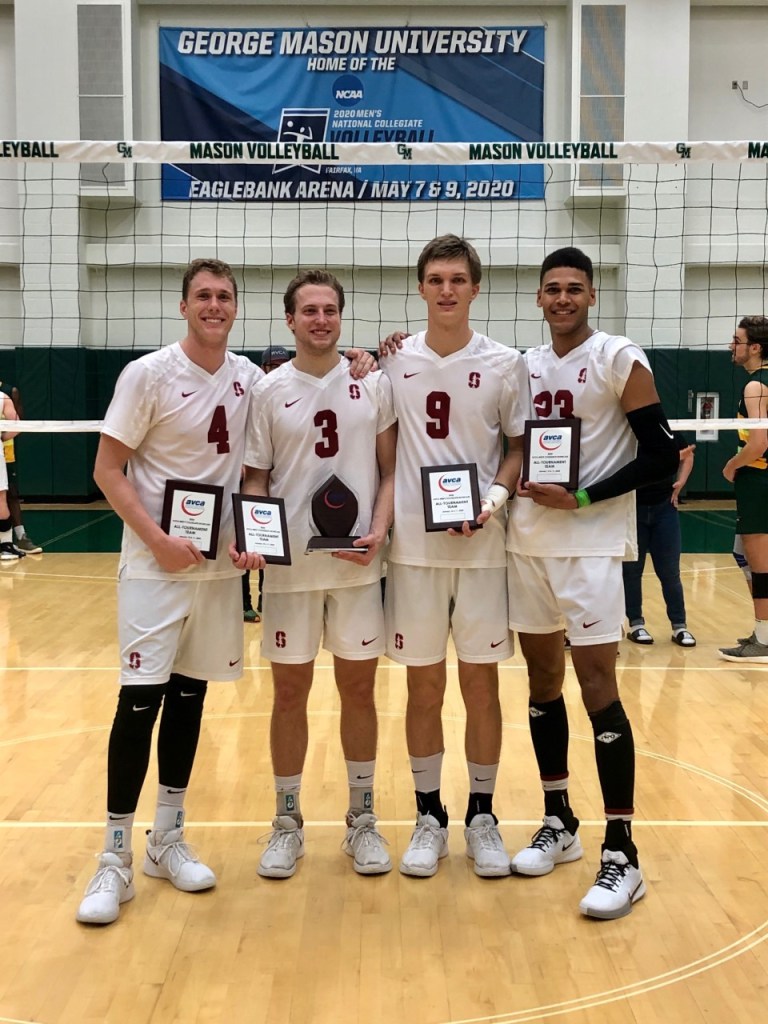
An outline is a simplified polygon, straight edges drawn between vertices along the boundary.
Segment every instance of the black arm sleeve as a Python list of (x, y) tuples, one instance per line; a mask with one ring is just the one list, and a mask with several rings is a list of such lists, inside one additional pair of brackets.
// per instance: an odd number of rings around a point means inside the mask
[(609, 477), (585, 488), (591, 503), (612, 498), (656, 482), (676, 473), (679, 463), (679, 449), (673, 433), (670, 428), (660, 403), (655, 403), (625, 414), (638, 442), (638, 448), (636, 458), (622, 467)]

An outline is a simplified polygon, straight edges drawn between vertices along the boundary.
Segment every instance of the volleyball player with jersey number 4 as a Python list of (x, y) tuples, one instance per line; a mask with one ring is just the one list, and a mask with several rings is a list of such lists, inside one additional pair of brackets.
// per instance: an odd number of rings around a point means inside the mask
[(634, 745), (631, 728), (618, 694), (615, 663), (623, 616), (622, 558), (636, 555), (634, 490), (676, 471), (678, 448), (662, 410), (646, 356), (630, 339), (610, 335), (588, 325), (589, 310), (596, 302), (591, 259), (578, 249), (569, 247), (550, 254), (542, 264), (537, 301), (550, 328), (552, 341), (525, 354), (534, 413), (538, 420), (580, 418), (579, 489), (573, 493), (558, 485), (521, 480), (508, 522), (510, 628), (517, 630), (530, 677), (529, 724), (544, 794), (545, 820), (529, 845), (512, 858), (512, 872), (535, 877), (583, 856), (577, 821), (568, 799), (568, 722), (562, 692), (564, 677), (563, 628), (568, 630), (574, 667), (594, 733), (596, 760), (607, 822), (598, 877), (579, 905), (583, 914), (600, 919), (626, 915), (646, 892), (631, 831), (634, 791)]

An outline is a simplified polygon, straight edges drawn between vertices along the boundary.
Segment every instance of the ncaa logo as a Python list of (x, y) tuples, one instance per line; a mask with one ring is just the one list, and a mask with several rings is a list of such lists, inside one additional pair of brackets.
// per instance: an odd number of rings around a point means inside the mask
[(262, 526), (270, 524), (272, 520), (273, 516), (272, 510), (268, 508), (258, 508), (257, 506), (253, 505), (250, 510), (250, 516), (255, 523)]
[(540, 447), (546, 451), (556, 451), (562, 443), (563, 439), (563, 434), (554, 432), (545, 432), (540, 436), (539, 443)]
[(461, 478), (453, 475), (442, 475), (438, 481), (438, 487), (443, 491), (450, 494), (458, 491), (461, 487)]
[(202, 514), (205, 510), (206, 501), (204, 500), (187, 495), (181, 500), (181, 509), (187, 516), (196, 517)]
[(355, 76), (350, 74), (346, 74), (339, 77), (333, 84), (333, 97), (336, 104), (348, 107), (354, 107), (363, 101), (364, 97), (364, 91), (362, 82)]

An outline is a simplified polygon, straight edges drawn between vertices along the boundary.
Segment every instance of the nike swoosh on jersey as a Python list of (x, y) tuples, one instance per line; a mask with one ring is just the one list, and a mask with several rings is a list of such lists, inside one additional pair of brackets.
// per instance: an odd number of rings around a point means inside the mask
[(298, 398), (294, 400), (293, 401), (284, 403), (284, 408), (289, 408), (296, 404), (297, 402), (301, 401), (301, 398)]
[(503, 644), (505, 641), (503, 640), (501, 641), (495, 642), (491, 642), (490, 645), (491, 648), (494, 649), (499, 646)]
[(239, 658), (233, 661), (231, 659), (229, 662), (229, 666), (232, 667), (239, 663), (241, 659)]
[(588, 622), (590, 623), (585, 622), (582, 624), (583, 628), (587, 629), (599, 623), (602, 620), (595, 620), (592, 622)]
[(195, 390), (196, 391), (186, 392), (181, 391), (181, 397), (184, 398), (189, 397), (194, 394), (198, 392)]
[(408, 373), (404, 373), (403, 376), (404, 379), (408, 379), (420, 374), (419, 373), (422, 371), (415, 371), (417, 372)]
[(541, 373), (531, 373), (530, 376), (533, 379), (540, 379), (541, 377)]
[(362, 646), (367, 646), (374, 642), (379, 637), (374, 637), (374, 638), (367, 640), (363, 639), (362, 642)]
[(670, 432), (662, 425), (661, 429), (665, 434), (665, 435), (671, 439), (674, 439), (674, 434)]

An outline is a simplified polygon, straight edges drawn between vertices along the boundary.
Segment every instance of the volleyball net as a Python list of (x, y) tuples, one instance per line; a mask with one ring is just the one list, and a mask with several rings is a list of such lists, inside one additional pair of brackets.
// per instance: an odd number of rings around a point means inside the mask
[[(424, 324), (424, 305), (418, 293), (414, 266), (424, 244), (450, 231), (472, 240), (483, 262), (483, 281), (472, 311), (475, 329), (522, 350), (549, 340), (536, 300), (540, 263), (548, 252), (565, 245), (579, 246), (594, 260), (598, 298), (592, 321), (606, 331), (629, 336), (648, 352), (669, 418), (721, 452), (734, 449), (734, 415), (745, 374), (731, 364), (728, 345), (739, 317), (765, 312), (768, 223), (768, 142), (632, 143), (557, 142), (529, 143), (297, 142), (0, 141), (0, 381), (15, 380), (25, 395), (24, 433), (96, 431), (119, 370), (130, 358), (183, 337), (179, 306), (182, 271), (194, 257), (220, 257), (233, 267), (239, 286), (239, 312), (229, 346), (258, 360), (266, 346), (293, 342), (284, 322), (282, 292), (298, 268), (321, 266), (335, 271), (348, 295), (341, 343), (372, 349), (392, 329), (417, 330)], [(717, 490), (714, 455), (701, 491)]]

